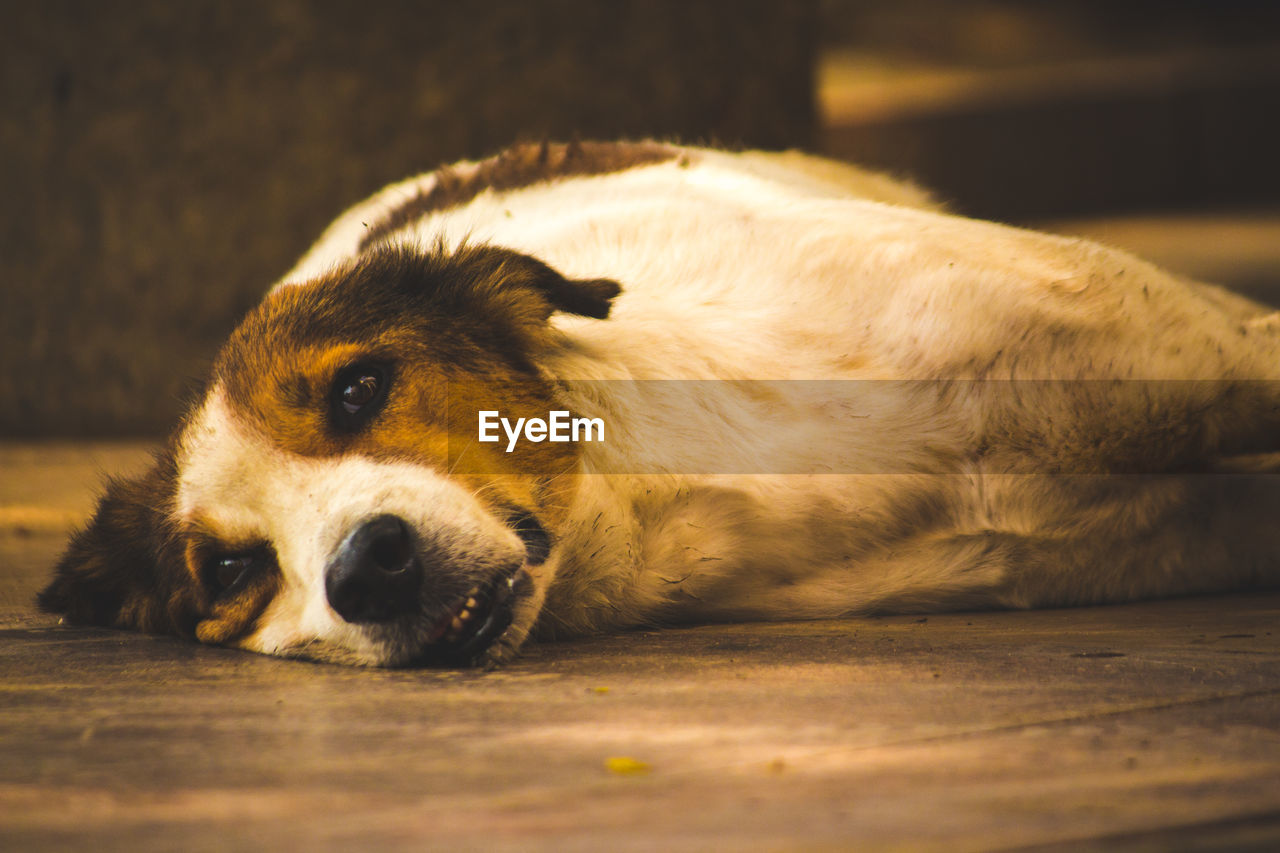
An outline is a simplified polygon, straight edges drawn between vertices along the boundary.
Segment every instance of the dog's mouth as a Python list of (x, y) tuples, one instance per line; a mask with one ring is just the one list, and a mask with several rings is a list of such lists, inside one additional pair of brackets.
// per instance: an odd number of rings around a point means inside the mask
[(431, 624), (425, 635), (425, 645), (412, 661), (411, 665), (472, 667), (480, 662), (484, 654), (512, 625), (515, 604), (528, 594), (533, 582), (523, 565), (513, 570), (501, 573), (486, 583), (474, 587), (445, 610), (444, 615)]

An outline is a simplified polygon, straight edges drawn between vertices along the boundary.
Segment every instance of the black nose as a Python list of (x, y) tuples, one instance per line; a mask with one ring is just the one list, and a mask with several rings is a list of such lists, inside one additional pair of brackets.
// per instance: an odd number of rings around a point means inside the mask
[(328, 601), (335, 611), (347, 622), (385, 622), (419, 608), (418, 594), (424, 572), (406, 522), (396, 516), (383, 515), (363, 523), (347, 537), (326, 569), (325, 585)]

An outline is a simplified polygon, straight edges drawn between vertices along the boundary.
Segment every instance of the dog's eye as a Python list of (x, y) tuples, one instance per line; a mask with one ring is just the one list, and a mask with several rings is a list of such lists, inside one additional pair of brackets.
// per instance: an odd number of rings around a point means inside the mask
[(345, 384), (341, 396), (341, 406), (349, 414), (355, 414), (375, 399), (379, 392), (381, 384), (380, 377), (375, 373), (366, 372), (357, 377), (349, 384)]
[(389, 371), (382, 366), (363, 363), (358, 363), (347, 367), (339, 371), (334, 380), (331, 395), (331, 414), (334, 425), (340, 432), (355, 432), (378, 412), (386, 398), (389, 382)]
[(251, 576), (263, 566), (268, 556), (260, 550), (241, 553), (216, 555), (208, 560), (205, 565), (205, 575), (207, 584), (217, 597), (242, 588)]

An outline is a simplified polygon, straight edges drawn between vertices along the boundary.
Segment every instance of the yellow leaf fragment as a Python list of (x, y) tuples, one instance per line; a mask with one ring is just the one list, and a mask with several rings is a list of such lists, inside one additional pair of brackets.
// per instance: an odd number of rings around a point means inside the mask
[(637, 775), (649, 773), (652, 767), (646, 762), (630, 757), (611, 757), (606, 760), (605, 765), (608, 771), (621, 775)]

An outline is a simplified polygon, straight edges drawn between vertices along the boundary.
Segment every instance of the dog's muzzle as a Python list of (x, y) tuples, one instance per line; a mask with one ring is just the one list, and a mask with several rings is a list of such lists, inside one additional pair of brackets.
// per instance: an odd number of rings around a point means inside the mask
[[(363, 523), (346, 538), (325, 570), (325, 591), (330, 606), (346, 622), (371, 626), (403, 622), (427, 615), (423, 611), (424, 560), (430, 563), (404, 520), (392, 515), (381, 515)], [(474, 586), (446, 608), (438, 609), (419, 635), (424, 645), (415, 657), (418, 663), (467, 666), (477, 659), (511, 625), (514, 603), (529, 590), (529, 578), (521, 562)]]

